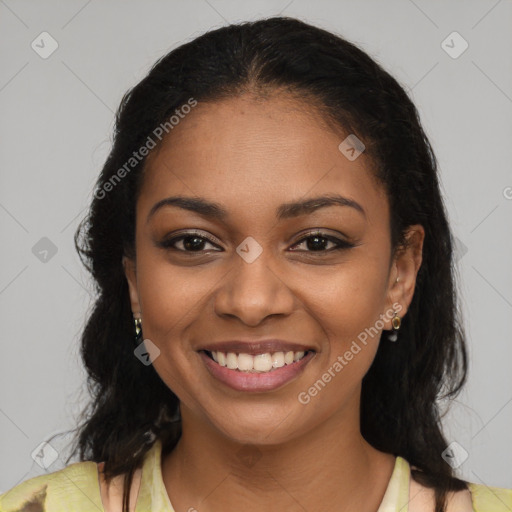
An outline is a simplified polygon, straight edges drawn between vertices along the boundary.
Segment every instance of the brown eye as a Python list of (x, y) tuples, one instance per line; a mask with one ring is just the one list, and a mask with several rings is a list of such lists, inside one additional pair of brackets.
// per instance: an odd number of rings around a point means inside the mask
[[(354, 247), (354, 245), (346, 241), (321, 232), (312, 232), (297, 242), (293, 247), (300, 245), (305, 244), (306, 250), (305, 252), (329, 252), (340, 249), (345, 249)], [(334, 244), (334, 247), (326, 247), (330, 244)]]
[(205, 248), (205, 245), (209, 244), (215, 247), (213, 250), (219, 251), (218, 246), (206, 236), (201, 236), (194, 232), (189, 232), (187, 233), (183, 233), (177, 236), (166, 239), (158, 243), (160, 247), (181, 252), (196, 253), (213, 249)]

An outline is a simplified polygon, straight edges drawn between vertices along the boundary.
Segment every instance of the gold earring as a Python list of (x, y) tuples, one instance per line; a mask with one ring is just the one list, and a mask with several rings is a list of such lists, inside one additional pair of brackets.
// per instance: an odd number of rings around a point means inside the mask
[(138, 318), (134, 318), (135, 332), (135, 342), (139, 342), (142, 337), (142, 322), (140, 317)]
[(397, 311), (393, 310), (394, 315), (391, 321), (393, 330), (391, 332), (388, 336), (389, 341), (394, 342), (396, 342), (398, 337), (398, 333), (396, 332), (400, 329), (401, 323), (401, 317), (397, 315)]

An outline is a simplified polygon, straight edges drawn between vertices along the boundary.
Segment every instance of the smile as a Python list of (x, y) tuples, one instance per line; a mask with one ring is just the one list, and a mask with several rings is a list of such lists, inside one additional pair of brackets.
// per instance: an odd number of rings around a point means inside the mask
[(303, 371), (305, 367), (314, 357), (316, 351), (310, 350), (305, 351), (267, 352), (255, 354), (201, 350), (199, 354), (209, 373), (216, 380), (236, 391), (255, 392), (268, 392), (279, 388), (297, 378)]
[(267, 373), (299, 361), (304, 358), (308, 351), (293, 351), (255, 354), (241, 353), (237, 354), (233, 352), (209, 351), (205, 351), (208, 356), (221, 366), (229, 369), (243, 372), (258, 373)]

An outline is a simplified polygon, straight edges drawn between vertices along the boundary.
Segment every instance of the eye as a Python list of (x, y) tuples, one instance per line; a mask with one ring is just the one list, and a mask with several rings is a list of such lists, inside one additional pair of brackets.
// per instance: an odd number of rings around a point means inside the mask
[[(306, 248), (307, 248), (305, 252), (328, 252), (355, 247), (355, 245), (351, 243), (320, 231), (312, 231), (296, 243), (293, 247), (305, 244)], [(326, 248), (327, 244), (333, 244), (335, 247)], [(292, 253), (297, 250), (292, 249)], [(297, 252), (303, 252), (302, 250)]]
[(210, 249), (205, 249), (205, 244), (215, 245), (214, 250), (219, 251), (218, 247), (213, 240), (203, 234), (199, 235), (199, 233), (194, 231), (181, 233), (180, 235), (158, 242), (158, 245), (163, 248), (183, 252), (193, 253), (195, 252), (199, 253), (204, 251), (212, 250)]
[[(201, 232), (189, 231), (158, 242), (158, 246), (163, 248), (185, 253), (201, 253), (205, 251), (212, 251), (205, 246), (209, 244), (213, 246), (213, 251), (221, 252), (222, 251), (214, 241), (208, 236)], [(305, 244), (306, 250), (290, 249), (294, 252), (317, 252), (328, 253), (333, 251), (355, 247), (356, 245), (318, 230), (307, 233), (307, 235), (294, 244), (292, 247), (296, 247)], [(330, 243), (332, 246), (328, 247)]]

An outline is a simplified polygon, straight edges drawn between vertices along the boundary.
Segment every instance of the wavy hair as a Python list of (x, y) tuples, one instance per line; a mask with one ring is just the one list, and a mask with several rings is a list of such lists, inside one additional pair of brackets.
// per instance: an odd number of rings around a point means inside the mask
[(178, 399), (159, 377), (152, 365), (144, 366), (134, 355), (134, 330), (127, 283), (122, 264), (123, 255), (135, 257), (135, 207), (144, 174), (145, 157), (132, 162), (134, 152), (145, 145), (151, 133), (191, 99), (210, 102), (249, 93), (261, 95), (282, 90), (301, 99), (305, 108), (313, 107), (332, 125), (363, 140), (374, 167), (371, 172), (386, 192), (390, 207), (391, 248), (397, 250), (404, 245), (407, 227), (418, 222), (425, 230), (423, 257), (409, 311), (403, 319), (397, 343), (381, 343), (371, 367), (363, 379), (360, 422), (362, 435), (375, 449), (401, 456), (419, 469), (411, 472), (415, 480), (435, 490), (435, 512), (444, 512), (448, 491), (467, 488), (441, 456), (447, 445), (442, 429), (441, 400), (454, 398), (467, 380), (467, 352), (455, 284), (455, 269), (452, 256), (453, 240), (441, 194), (436, 160), (415, 107), (402, 86), (361, 49), (337, 35), (290, 17), (274, 17), (225, 26), (208, 32), (172, 50), (153, 65), (146, 77), (124, 95), (117, 113), (112, 147), (97, 181), (89, 211), (75, 232), (75, 245), (83, 263), (93, 277), (96, 295), (81, 337), (81, 356), (88, 374), (87, 384), (91, 399), (82, 412), (73, 453), (79, 452), (80, 460), (105, 461), (104, 472), (107, 480), (124, 473), (123, 511), (129, 511), (129, 491), (135, 469), (141, 466), (145, 455), (156, 438), (161, 439), (164, 455), (173, 448), (181, 435)]

